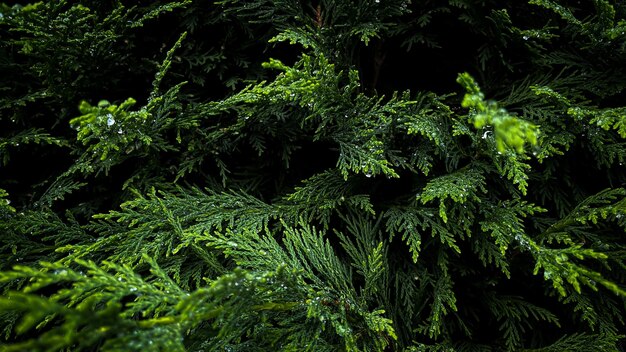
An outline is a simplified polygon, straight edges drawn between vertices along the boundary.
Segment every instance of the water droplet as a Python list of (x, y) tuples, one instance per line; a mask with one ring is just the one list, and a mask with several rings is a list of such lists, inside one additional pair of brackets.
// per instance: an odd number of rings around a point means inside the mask
[(369, 171), (364, 175), (369, 178), (372, 177), (372, 173)]
[(544, 278), (547, 280), (551, 279), (552, 276), (550, 272), (548, 271), (544, 271)]
[(529, 38), (529, 36), (523, 36), (523, 37), (524, 40), (528, 40)]
[(112, 114), (108, 113), (110, 114), (107, 114), (107, 126), (111, 126), (115, 124), (115, 120)]

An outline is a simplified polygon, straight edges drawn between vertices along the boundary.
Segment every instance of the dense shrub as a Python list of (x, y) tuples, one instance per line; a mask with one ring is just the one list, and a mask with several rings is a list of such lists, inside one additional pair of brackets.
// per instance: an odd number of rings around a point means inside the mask
[(623, 351), (626, 286), (626, 147), (626, 3), (611, 0), (447, 1), (426, 0), (72, 1), (57, 0), (28, 4), (0, 3), (0, 296), (0, 350), (5, 351), (560, 351)]

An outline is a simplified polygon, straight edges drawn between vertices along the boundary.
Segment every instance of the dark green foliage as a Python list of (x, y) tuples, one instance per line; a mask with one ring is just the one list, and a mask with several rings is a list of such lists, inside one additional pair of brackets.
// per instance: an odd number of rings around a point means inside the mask
[(626, 336), (626, 108), (624, 104), (626, 81), (626, 4), (612, 0), (448, 1), (291, 1), (123, 1), (57, 1), (0, 6), (0, 351), (624, 351)]

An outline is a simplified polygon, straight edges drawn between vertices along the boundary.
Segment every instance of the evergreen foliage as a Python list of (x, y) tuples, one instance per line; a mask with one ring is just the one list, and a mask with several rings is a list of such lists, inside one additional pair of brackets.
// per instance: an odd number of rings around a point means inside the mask
[(626, 341), (626, 108), (626, 3), (612, 0), (446, 1), (422, 0), (252, 0), (56, 1), (0, 5), (0, 351), (625, 351)]

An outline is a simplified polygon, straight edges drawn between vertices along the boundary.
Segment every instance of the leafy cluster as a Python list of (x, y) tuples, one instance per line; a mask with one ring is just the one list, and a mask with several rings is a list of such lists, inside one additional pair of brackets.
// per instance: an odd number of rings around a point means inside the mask
[(582, 3), (562, 0), (499, 1), (448, 0), (270, 1), (60, 1), (0, 6), (0, 155), (2, 162), (0, 194), (0, 351), (559, 351), (624, 351), (626, 304), (626, 140), (626, 68), (626, 5), (618, 1), (596, 0)]

